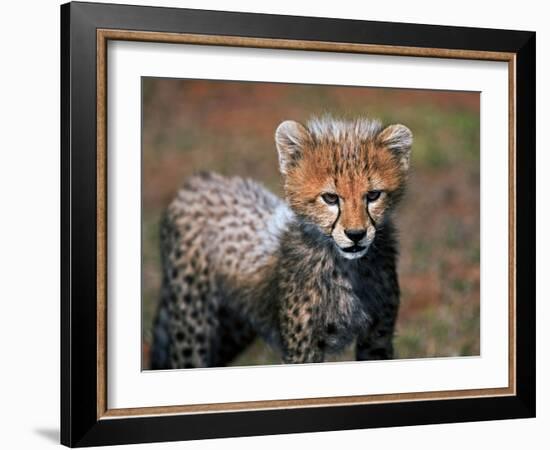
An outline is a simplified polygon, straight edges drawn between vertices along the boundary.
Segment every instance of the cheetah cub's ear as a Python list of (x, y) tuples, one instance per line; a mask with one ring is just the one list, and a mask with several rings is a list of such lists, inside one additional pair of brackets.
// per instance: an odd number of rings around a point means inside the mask
[(380, 132), (377, 138), (379, 145), (387, 147), (397, 158), (403, 171), (407, 171), (410, 164), (410, 156), (413, 139), (412, 132), (406, 126), (399, 124), (390, 125)]
[(278, 127), (275, 133), (275, 139), (278, 152), (280, 171), (282, 175), (287, 175), (290, 168), (298, 162), (302, 155), (304, 147), (307, 143), (311, 141), (311, 136), (304, 126), (295, 121), (288, 120), (281, 123)]

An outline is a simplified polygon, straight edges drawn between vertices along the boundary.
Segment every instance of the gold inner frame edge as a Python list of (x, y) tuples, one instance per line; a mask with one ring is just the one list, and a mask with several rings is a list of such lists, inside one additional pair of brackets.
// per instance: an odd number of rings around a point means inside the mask
[[(310, 41), (232, 36), (171, 33), (108, 29), (98, 29), (96, 33), (97, 41), (96, 53), (97, 109), (97, 270), (97, 419), (102, 420), (136, 416), (149, 416), (183, 414), (211, 413), (316, 407), (344, 406), (405, 401), (440, 400), (504, 396), (516, 395), (516, 328), (515, 313), (516, 259), (515, 213), (516, 197), (515, 163), (516, 93), (516, 53), (452, 49), (415, 47), (316, 41)], [(256, 48), (372, 54), (400, 56), (480, 60), (508, 62), (509, 84), (509, 143), (508, 147), (509, 169), (509, 242), (509, 314), (508, 318), (509, 338), (508, 346), (509, 366), (509, 386), (502, 388), (496, 388), (347, 396), (202, 404), (109, 409), (107, 403), (107, 246), (107, 116), (107, 44), (109, 40), (225, 46)]]

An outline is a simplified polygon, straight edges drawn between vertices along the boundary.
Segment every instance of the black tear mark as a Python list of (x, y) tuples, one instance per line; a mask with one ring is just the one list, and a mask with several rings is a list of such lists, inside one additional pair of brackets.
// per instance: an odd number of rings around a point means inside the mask
[(377, 225), (375, 220), (372, 217), (369, 210), (368, 206), (367, 204), (366, 210), (369, 220), (371, 221), (375, 228), (376, 228)]
[(331, 236), (339, 219), (341, 212), (340, 206), (338, 204), (338, 213), (336, 218), (331, 227)]

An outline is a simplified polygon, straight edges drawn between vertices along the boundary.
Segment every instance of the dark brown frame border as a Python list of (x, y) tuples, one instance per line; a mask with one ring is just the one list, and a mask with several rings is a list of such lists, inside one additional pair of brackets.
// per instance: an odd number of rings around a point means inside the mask
[[(72, 3), (62, 7), (62, 255), (62, 314), (62, 442), (68, 445), (89, 445), (320, 430), (534, 416), (534, 327), (523, 325), (525, 320), (534, 324), (534, 246), (534, 232), (526, 236), (517, 230), (534, 229), (534, 169), (526, 176), (525, 170), (534, 168), (534, 33), (385, 23), (158, 8)], [(509, 321), (509, 388), (475, 390), (233, 403), (192, 406), (188, 405), (109, 410), (106, 403), (106, 220), (106, 53), (108, 40), (125, 40), (250, 47), (506, 61), (509, 67), (509, 133), (510, 216), (509, 225), (510, 274), (509, 297), (510, 314)], [(516, 204), (516, 193), (521, 191), (532, 196)], [(521, 292), (521, 302), (516, 303), (517, 292)], [(83, 231), (78, 225), (96, 229)], [(94, 77), (84, 70), (93, 68)], [(84, 371), (94, 368), (93, 376)]]

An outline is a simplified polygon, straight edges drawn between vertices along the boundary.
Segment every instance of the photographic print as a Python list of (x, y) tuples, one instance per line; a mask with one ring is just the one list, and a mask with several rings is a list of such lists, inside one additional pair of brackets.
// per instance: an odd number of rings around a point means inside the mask
[(474, 356), (480, 355), (480, 95), (474, 92), (142, 77), (142, 369), (186, 369), (211, 367)]

